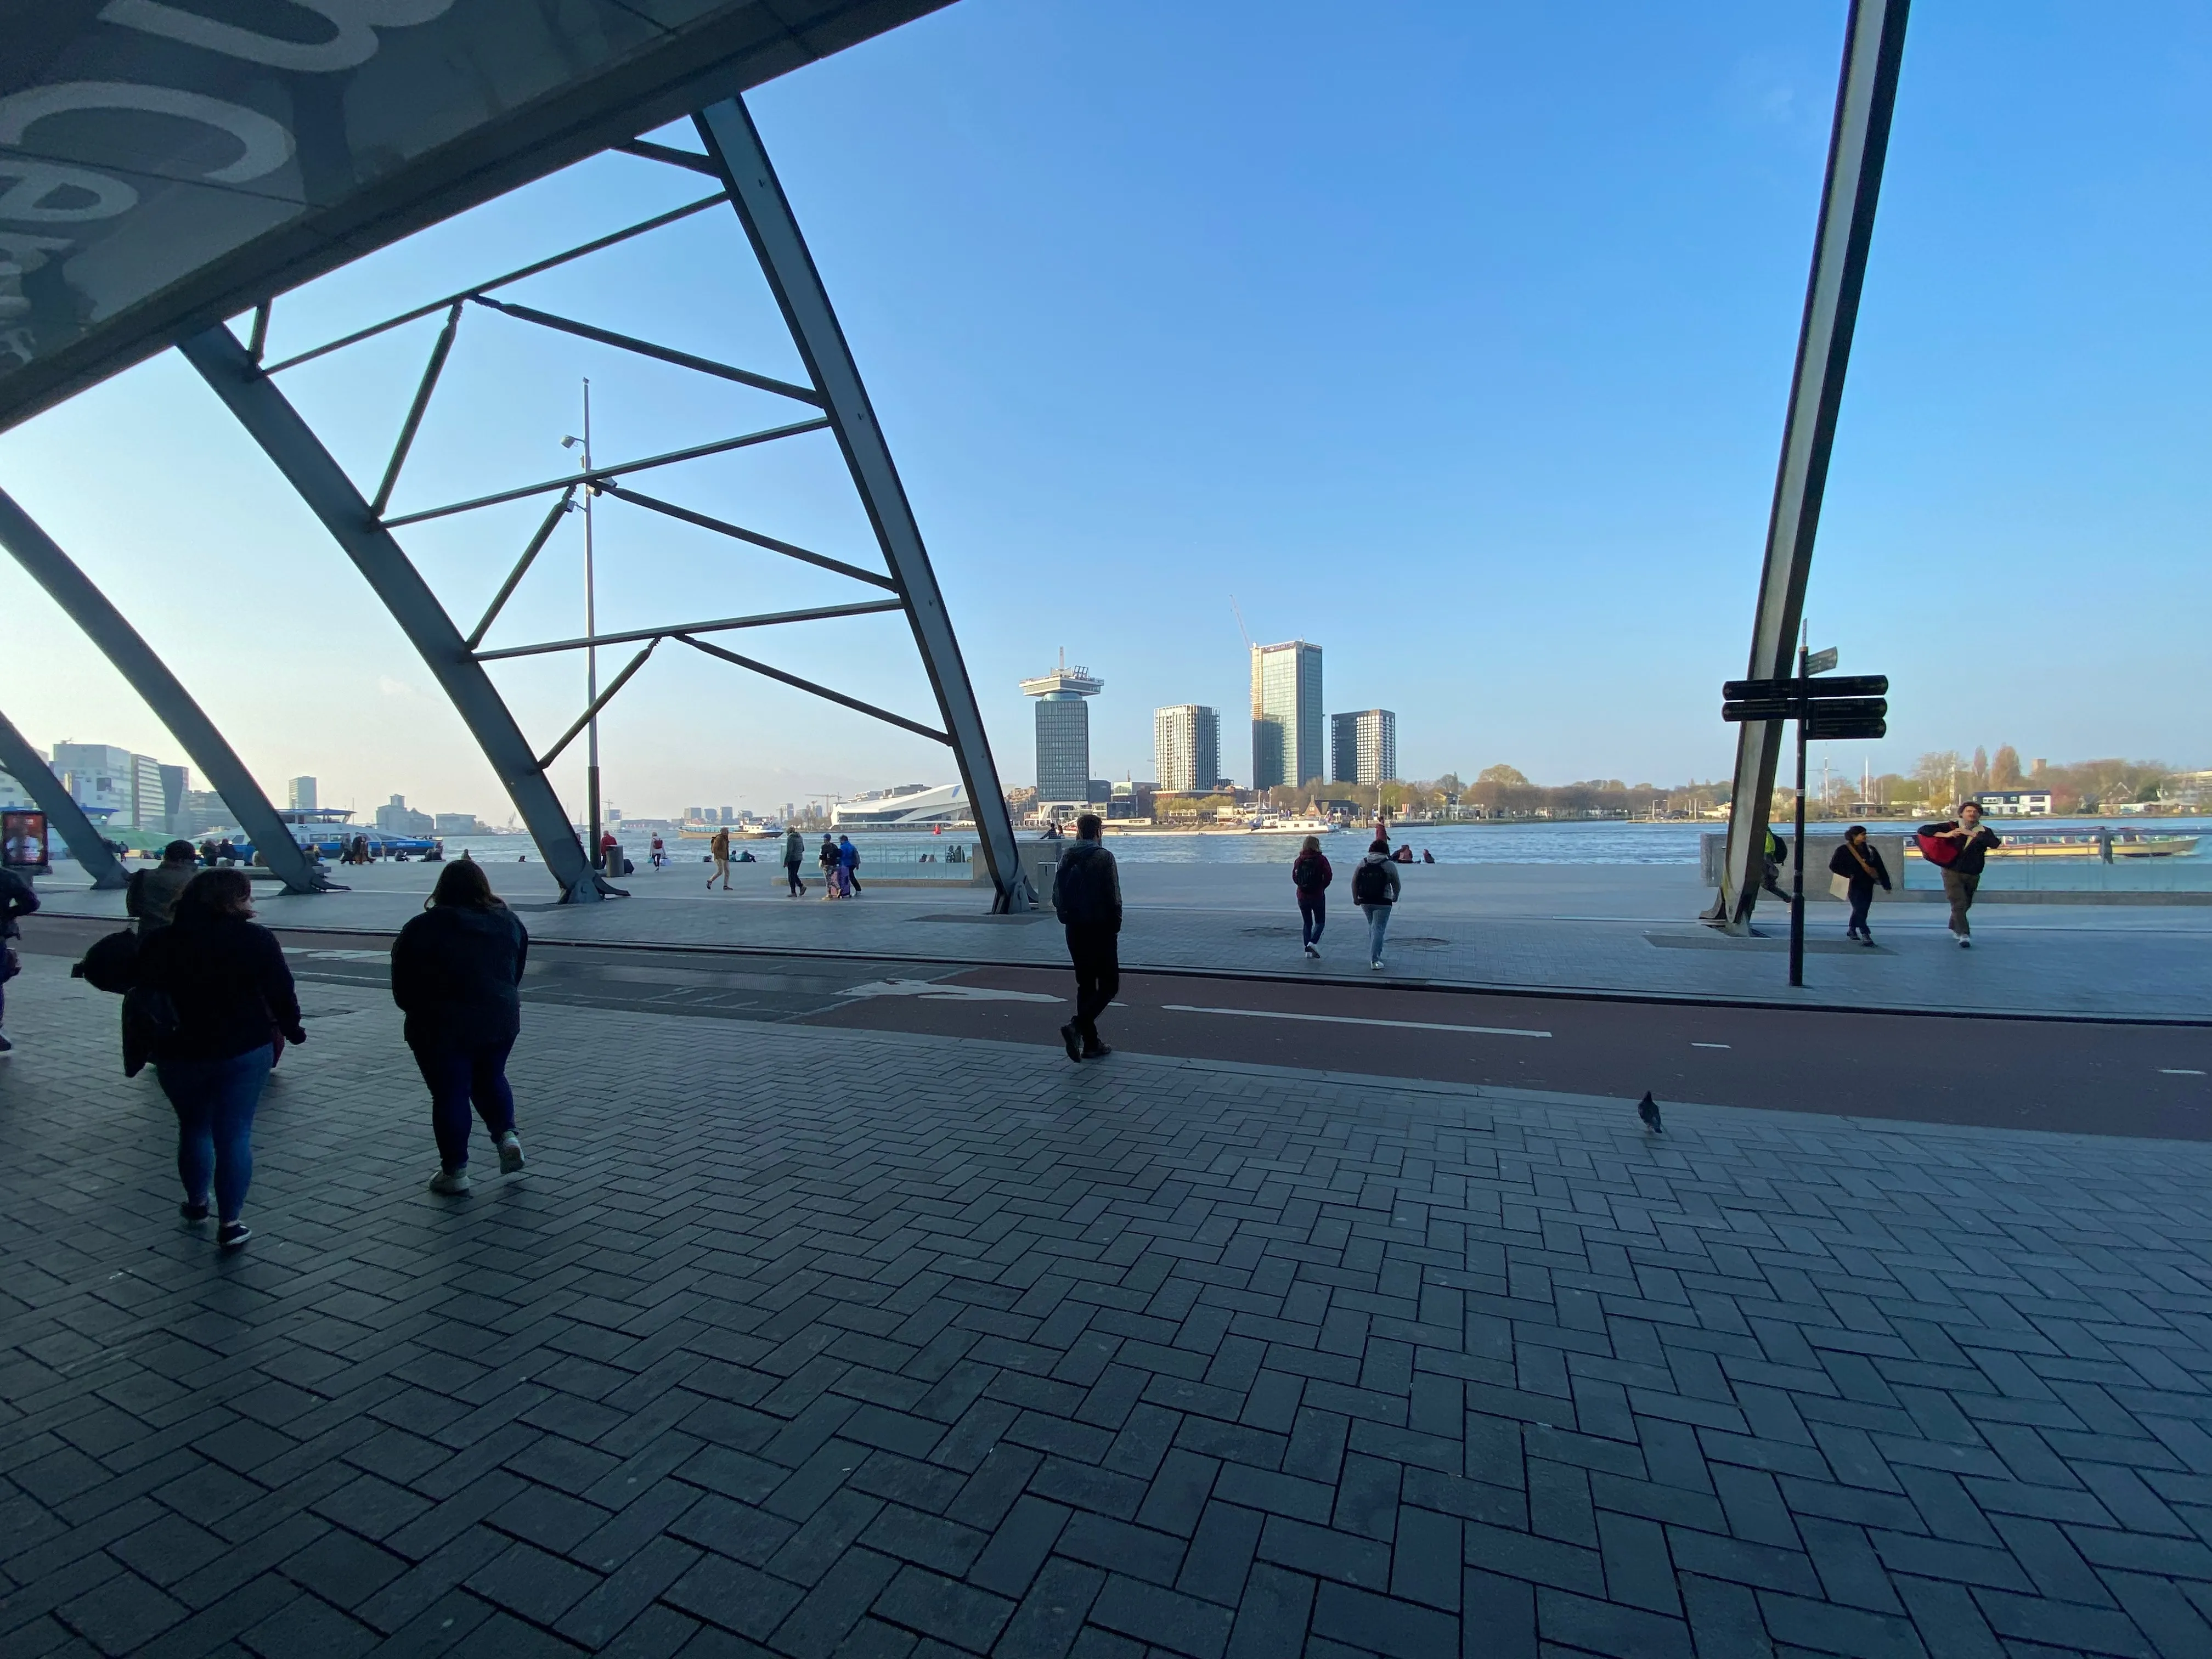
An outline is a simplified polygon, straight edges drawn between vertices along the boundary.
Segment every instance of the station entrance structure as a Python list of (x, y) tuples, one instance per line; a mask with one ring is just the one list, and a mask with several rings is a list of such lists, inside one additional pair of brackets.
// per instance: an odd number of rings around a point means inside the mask
[[(944, 0), (677, 0), (546, 9), (507, 0), (296, 0), (304, 33), (266, 34), (155, 0), (115, 0), (94, 11), (71, 8), (0, 95), (0, 174), (18, 180), (0, 199), (0, 428), (173, 343), (324, 526), (413, 644), (497, 774), (566, 900), (589, 901), (618, 891), (595, 872), (546, 771), (580, 732), (670, 641), (947, 745), (971, 805), (997, 909), (1025, 909), (1031, 900), (978, 704), (921, 532), (831, 302), (741, 94), (749, 87), (933, 9)], [(774, 426), (400, 515), (387, 508), (466, 314), (486, 311), (790, 399), (796, 417)], [(428, 224), (609, 148), (705, 175), (712, 189), (696, 201), (274, 363), (264, 357), (271, 308), (281, 292)], [(612, 498), (834, 573), (872, 591), (855, 602), (483, 649), (485, 635), (581, 491)], [(805, 371), (804, 385), (753, 372), (501, 298), (523, 278), (723, 208), (740, 221)], [(818, 552), (647, 493), (635, 477), (676, 463), (822, 431), (835, 436), (878, 548), (881, 569)], [(0, 538), (164, 720), (293, 890), (321, 884), (262, 792), (172, 673), (20, 506), (0, 493)], [(279, 388), (283, 372), (442, 310), (446, 319), (374, 490), (351, 479)], [(892, 611), (905, 615), (938, 706), (935, 725), (882, 708), (719, 645), (713, 635)], [(465, 635), (394, 537), (403, 526), (536, 495), (551, 505), (482, 618)], [(485, 667), (495, 660), (623, 645), (640, 647), (563, 733), (539, 751), (526, 738)], [(176, 215), (204, 222), (198, 261), (178, 264)], [(9, 238), (8, 218), (27, 213), (70, 228), (69, 234)], [(638, 138), (688, 114), (698, 149)], [(252, 313), (244, 340), (224, 319)]]
[[(748, 88), (933, 11), (950, 0), (274, 0), (240, 23), (167, 0), (74, 0), (19, 11), (0, 72), (0, 431), (161, 350), (178, 346), (324, 525), (410, 638), (493, 765), (568, 900), (612, 892), (592, 871), (545, 769), (597, 710), (671, 641), (947, 744), (971, 803), (999, 909), (1030, 902), (979, 709), (915, 518), (829, 298), (742, 99)], [(465, 315), (482, 309), (787, 397), (801, 412), (785, 424), (408, 514), (386, 516), (393, 489)], [(1910, 0), (1851, 0), (1823, 193), (1762, 568), (1747, 678), (1774, 678), (1798, 631), (1896, 96)], [(284, 292), (416, 231), (610, 148), (703, 173), (713, 191), (684, 207), (278, 363), (264, 361), (270, 306)], [(841, 574), (884, 596), (810, 611), (711, 619), (487, 652), (484, 635), (579, 490), (589, 490)], [(726, 204), (741, 222), (807, 372), (802, 386), (517, 304), (499, 291), (535, 272)], [(870, 569), (686, 507), (637, 488), (635, 476), (678, 461), (823, 430), (834, 433), (876, 538), (884, 568)], [(12, 501), (0, 494), (0, 538), (104, 651), (177, 737), (295, 891), (319, 881), (215, 726), (118, 611)], [(277, 387), (283, 370), (441, 309), (447, 316), (379, 485), (367, 491), (346, 474)], [(708, 635), (896, 610), (906, 616), (939, 706), (936, 726), (878, 708), (718, 645)], [(399, 546), (395, 529), (529, 495), (550, 497), (550, 511), (483, 620), (465, 635)], [(559, 740), (534, 750), (485, 669), (501, 658), (618, 645), (641, 648)], [(1741, 726), (1721, 892), (1707, 920), (1740, 930), (1755, 892), (1782, 727)], [(698, 150), (640, 139), (688, 116)], [(245, 340), (225, 320), (252, 314)]]

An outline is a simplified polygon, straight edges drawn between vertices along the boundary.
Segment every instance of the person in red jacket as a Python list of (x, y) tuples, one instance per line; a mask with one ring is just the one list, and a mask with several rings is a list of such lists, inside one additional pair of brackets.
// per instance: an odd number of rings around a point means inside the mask
[(1318, 943), (1326, 924), (1326, 890), (1333, 880), (1333, 868), (1322, 851), (1318, 836), (1308, 836), (1293, 862), (1291, 872), (1302, 921), (1302, 936), (1306, 956), (1319, 959)]

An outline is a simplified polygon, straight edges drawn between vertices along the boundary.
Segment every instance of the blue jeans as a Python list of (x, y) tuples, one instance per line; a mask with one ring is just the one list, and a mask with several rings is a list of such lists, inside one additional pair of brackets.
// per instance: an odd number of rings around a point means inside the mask
[(1302, 891), (1298, 895), (1298, 904), (1302, 920), (1303, 942), (1308, 945), (1316, 945), (1322, 934), (1326, 921), (1326, 904), (1325, 891), (1317, 890), (1310, 893)]
[(468, 1164), (471, 1102), (495, 1141), (514, 1127), (514, 1102), (503, 1067), (515, 1039), (511, 1038), (473, 1048), (416, 1048), (413, 1053), (432, 1097), (434, 1130), (442, 1166), (448, 1170), (463, 1169)]
[(206, 1203), (212, 1194), (218, 1219), (225, 1224), (239, 1220), (252, 1174), (251, 1134), (258, 1098), (274, 1061), (271, 1046), (264, 1045), (235, 1056), (216, 1060), (157, 1060), (156, 1075), (175, 1112), (179, 1124), (178, 1168), (188, 1203)]
[(1382, 959), (1383, 946), (1394, 906), (1388, 904), (1369, 904), (1361, 907), (1368, 918), (1370, 933), (1370, 962), (1379, 962)]

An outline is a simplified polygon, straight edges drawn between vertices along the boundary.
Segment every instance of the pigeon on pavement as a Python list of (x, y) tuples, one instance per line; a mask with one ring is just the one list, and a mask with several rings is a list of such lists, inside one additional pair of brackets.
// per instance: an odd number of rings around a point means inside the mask
[(1647, 1128), (1655, 1133), (1663, 1132), (1661, 1111), (1651, 1093), (1647, 1091), (1637, 1108), (1638, 1116)]

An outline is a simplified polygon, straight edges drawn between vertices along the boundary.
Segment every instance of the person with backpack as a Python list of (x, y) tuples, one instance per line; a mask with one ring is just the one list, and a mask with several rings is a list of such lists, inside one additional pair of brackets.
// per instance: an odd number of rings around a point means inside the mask
[(1864, 825), (1853, 825), (1848, 830), (1829, 863), (1832, 875), (1844, 878), (1850, 909), (1846, 939), (1855, 939), (1869, 948), (1874, 943), (1868, 924), (1868, 915), (1875, 884), (1888, 890), (1893, 884), (1879, 850), (1869, 843)]
[(1117, 939), (1123, 916), (1116, 860), (1102, 844), (1103, 822), (1095, 813), (1085, 813), (1078, 817), (1076, 842), (1063, 850), (1054, 871), (1052, 896), (1054, 912), (1064, 926), (1068, 951), (1078, 985), (1074, 1018), (1060, 1029), (1070, 1060), (1101, 1058), (1112, 1053), (1099, 1037), (1096, 1019), (1110, 1006), (1119, 989)]
[(787, 872), (788, 896), (796, 898), (804, 896), (807, 890), (799, 874), (805, 857), (804, 840), (796, 827), (787, 827), (784, 841), (782, 862)]
[(241, 1213), (252, 1175), (252, 1131), (258, 1099), (274, 1062), (272, 1029), (294, 1046), (307, 1041), (293, 980), (275, 934), (254, 921), (250, 879), (235, 868), (220, 867), (196, 875), (174, 901), (170, 923), (142, 939), (132, 972), (132, 994), (149, 1027), (155, 1074), (179, 1120), (178, 1168), (185, 1194), (179, 1212), (188, 1223), (205, 1220), (213, 1204), (219, 1246), (234, 1249), (252, 1237)]
[(1292, 864), (1291, 872), (1302, 921), (1302, 937), (1306, 957), (1319, 959), (1318, 942), (1326, 923), (1326, 890), (1333, 880), (1333, 870), (1322, 848), (1318, 836), (1308, 836)]
[(825, 831), (817, 858), (825, 886), (825, 900), (841, 898), (841, 857), (832, 836)]
[[(8, 941), (21, 937), (16, 918), (37, 911), (41, 904), (30, 881), (15, 871), (0, 866), (0, 1020), (4, 1020), (5, 982), (21, 970), (20, 956)], [(0, 1055), (12, 1051), (13, 1044), (0, 1034)]]
[(472, 1186), (468, 1170), (471, 1103), (495, 1144), (502, 1175), (523, 1170), (525, 1160), (515, 1127), (514, 1100), (504, 1066), (520, 1032), (520, 985), (526, 962), (528, 935), (522, 923), (494, 892), (480, 866), (456, 862), (442, 871), (423, 912), (405, 923), (391, 950), (391, 987), (394, 1001), (405, 1013), (404, 1036), (432, 1098), (433, 1127), (441, 1166), (429, 1189), (443, 1195), (464, 1195)]
[(860, 896), (862, 890), (857, 880), (857, 868), (860, 860), (860, 852), (848, 836), (841, 834), (838, 838), (837, 848), (841, 878), (847, 897)]
[(137, 921), (138, 933), (144, 935), (169, 924), (174, 902), (198, 872), (197, 855), (190, 842), (177, 839), (163, 847), (161, 862), (153, 868), (132, 872), (125, 888), (125, 912)]
[(1921, 826), (1917, 833), (1925, 852), (1931, 843), (1954, 843), (1956, 849), (1948, 863), (1933, 855), (1929, 861), (1940, 864), (1944, 890), (1950, 904), (1949, 928), (1961, 949), (1971, 948), (1971, 930), (1967, 914), (1973, 902), (1988, 851), (2002, 844), (1999, 837), (1982, 824), (1979, 802), (1970, 800), (1961, 804), (1956, 819)]
[(1370, 932), (1370, 969), (1380, 972), (1384, 967), (1382, 952), (1392, 910), (1401, 891), (1401, 881), (1387, 838), (1378, 835), (1356, 868), (1352, 890), (1353, 902), (1367, 917)]

